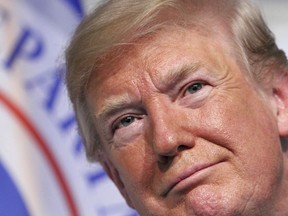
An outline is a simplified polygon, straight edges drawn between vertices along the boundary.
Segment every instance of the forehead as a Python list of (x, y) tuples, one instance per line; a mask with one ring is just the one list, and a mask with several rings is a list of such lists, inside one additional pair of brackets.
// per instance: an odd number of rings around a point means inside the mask
[[(214, 71), (224, 71), (229, 63), (228, 60), (235, 56), (233, 49), (232, 43), (225, 30), (218, 27), (217, 32), (212, 29), (214, 28), (201, 30), (197, 29), (186, 29), (179, 27), (174, 27), (173, 29), (161, 31), (151, 37), (138, 41), (135, 43), (124, 46), (120, 53), (118, 50), (118, 59), (112, 62), (108, 57), (102, 62), (101, 67), (94, 75), (92, 80), (89, 85), (88, 94), (88, 101), (93, 97), (93, 101), (99, 98), (104, 99), (114, 95), (125, 95), (130, 87), (131, 91), (140, 88), (139, 83), (142, 84), (149, 79), (155, 86), (160, 86), (165, 80), (166, 74), (172, 74), (186, 67), (193, 67), (198, 64), (210, 68)], [(93, 106), (93, 110), (98, 110), (102, 104), (97, 103), (97, 107)]]

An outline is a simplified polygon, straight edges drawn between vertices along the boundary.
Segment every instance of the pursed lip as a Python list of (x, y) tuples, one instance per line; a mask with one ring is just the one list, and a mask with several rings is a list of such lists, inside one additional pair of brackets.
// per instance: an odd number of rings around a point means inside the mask
[(187, 169), (183, 172), (172, 179), (168, 184), (166, 188), (161, 195), (161, 196), (166, 197), (170, 191), (174, 188), (180, 183), (186, 179), (193, 176), (194, 175), (200, 171), (206, 169), (215, 165), (221, 162), (216, 162), (218, 163), (199, 164), (193, 166), (188, 169)]

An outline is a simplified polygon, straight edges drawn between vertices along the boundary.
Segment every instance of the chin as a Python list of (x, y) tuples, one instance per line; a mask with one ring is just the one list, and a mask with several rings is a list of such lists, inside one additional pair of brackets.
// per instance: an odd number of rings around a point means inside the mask
[(185, 210), (186, 214), (182, 214), (180, 215), (199, 216), (260, 216), (271, 215), (267, 210), (267, 206), (265, 200), (259, 199), (253, 196), (254, 194), (250, 191), (252, 193), (247, 193), (245, 194), (243, 190), (239, 190), (227, 191), (219, 189), (211, 188), (211, 186), (204, 186), (196, 189), (190, 194), (186, 197), (185, 204)]
[(140, 215), (147, 216), (176, 216), (224, 216), (269, 216), (273, 215), (273, 201), (271, 198), (272, 194), (265, 196), (260, 192), (254, 191), (252, 186), (241, 187), (241, 185), (230, 184), (214, 186), (216, 185), (202, 185), (178, 197), (171, 197), (166, 200), (149, 199), (144, 202), (139, 203), (138, 208), (135, 206)]

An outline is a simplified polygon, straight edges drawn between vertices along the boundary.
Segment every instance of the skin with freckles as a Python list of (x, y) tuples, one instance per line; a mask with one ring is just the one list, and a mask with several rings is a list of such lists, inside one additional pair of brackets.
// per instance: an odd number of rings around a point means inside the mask
[(87, 98), (91, 110), (95, 117), (94, 121), (103, 146), (102, 163), (110, 177), (115, 183), (129, 205), (137, 210), (142, 215), (262, 215), (286, 215), (283, 210), (283, 203), (288, 203), (284, 198), (287, 193), (287, 153), (283, 152), (279, 137), (284, 130), (279, 125), (279, 116), (278, 105), (273, 94), (260, 95), (258, 84), (247, 76), (244, 67), (240, 65), (233, 50), (228, 36), (218, 33), (207, 35), (194, 30), (175, 28), (169, 32), (161, 31), (152, 39), (142, 41), (136, 44), (112, 66), (108, 64), (100, 70), (90, 83)]

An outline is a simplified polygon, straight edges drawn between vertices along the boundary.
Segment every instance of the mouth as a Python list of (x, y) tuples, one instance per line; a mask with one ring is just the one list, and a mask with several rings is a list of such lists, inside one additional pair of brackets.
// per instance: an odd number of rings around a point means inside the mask
[(200, 178), (208, 172), (205, 172), (211, 170), (209, 169), (220, 163), (224, 161), (221, 161), (221, 162), (206, 164), (200, 164), (193, 166), (190, 168), (186, 170), (174, 178), (173, 179), (168, 185), (161, 195), (161, 196), (165, 197), (172, 191), (180, 191), (190, 187), (197, 184), (198, 181), (202, 179)]

